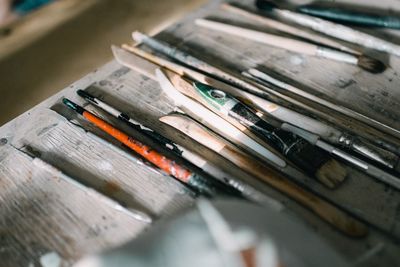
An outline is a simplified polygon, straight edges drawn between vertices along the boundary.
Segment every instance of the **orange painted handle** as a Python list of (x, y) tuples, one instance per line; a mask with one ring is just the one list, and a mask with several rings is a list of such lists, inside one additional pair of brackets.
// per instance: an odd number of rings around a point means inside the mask
[(161, 154), (147, 146), (129, 136), (93, 114), (85, 110), (82, 115), (88, 120), (104, 131), (112, 136), (116, 139), (124, 144), (164, 171), (178, 179), (186, 183), (190, 180), (192, 173), (191, 171), (179, 165), (175, 162), (167, 158)]

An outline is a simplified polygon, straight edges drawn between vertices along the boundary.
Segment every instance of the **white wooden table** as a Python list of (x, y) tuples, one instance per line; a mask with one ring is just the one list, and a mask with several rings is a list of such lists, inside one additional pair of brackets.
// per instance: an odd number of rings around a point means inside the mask
[[(78, 89), (83, 89), (91, 86), (90, 91), (142, 122), (183, 145), (189, 144), (210, 160), (223, 163), (234, 173), (239, 171), (219, 156), (161, 124), (157, 118), (174, 110), (172, 103), (162, 92), (157, 82), (132, 71), (112, 61), (63, 90), (0, 128), (0, 266), (27, 266), (38, 263), (41, 256), (51, 251), (56, 251), (68, 266), (84, 255), (118, 245), (138, 235), (148, 226), (105, 204), (103, 196), (91, 194), (62, 179), (59, 173), (37, 167), (30, 157), (15, 148), (21, 149), (48, 162), (69, 176), (128, 206), (145, 210), (159, 220), (190, 206), (195, 198), (182, 184), (169, 177), (153, 171), (138, 161), (120, 145), (68, 110), (59, 102), (63, 96), (79, 103), (86, 105), (74, 92)], [(156, 36), (201, 58), (237, 73), (250, 67), (261, 65), (281, 71), (287, 77), (305, 85), (330, 99), (400, 130), (400, 80), (397, 73), (400, 68), (400, 58), (388, 57), (391, 68), (379, 75), (372, 75), (349, 65), (293, 54), (277, 48), (269, 47), (233, 37), (210, 32), (195, 27), (192, 20), (197, 17), (216, 17), (257, 24), (218, 10), (218, 1), (214, 1)], [(287, 208), (297, 215), (341, 253), (351, 261), (361, 260), (360, 266), (400, 266), (400, 196), (399, 192), (349, 167), (350, 176), (348, 181), (335, 191), (327, 190), (314, 181), (307, 181), (307, 186), (338, 206), (354, 214), (369, 225), (370, 231), (368, 237), (363, 239), (352, 239), (342, 235), (301, 206), (271, 188), (256, 181), (250, 181), (266, 193), (282, 202)], [(378, 131), (363, 127), (363, 134), (389, 139), (399, 145), (399, 139), (382, 134)], [(357, 131), (362, 127), (350, 121), (343, 121), (341, 127)], [(387, 0), (380, 3), (397, 8), (396, 1)], [(251, 0), (242, 2), (251, 5)]]

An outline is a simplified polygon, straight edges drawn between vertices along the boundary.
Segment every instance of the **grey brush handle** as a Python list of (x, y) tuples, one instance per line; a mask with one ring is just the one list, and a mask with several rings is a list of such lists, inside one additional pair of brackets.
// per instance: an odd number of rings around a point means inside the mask
[(358, 138), (344, 135), (339, 138), (339, 143), (344, 147), (352, 150), (368, 158), (372, 159), (389, 168), (399, 171), (399, 158), (394, 154), (383, 149), (381, 149), (365, 141)]

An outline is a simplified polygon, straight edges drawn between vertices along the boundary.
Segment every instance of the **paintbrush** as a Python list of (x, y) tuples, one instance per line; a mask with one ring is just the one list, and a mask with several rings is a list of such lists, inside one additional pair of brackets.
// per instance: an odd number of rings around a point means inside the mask
[(263, 120), (251, 109), (228, 93), (198, 82), (194, 82), (193, 85), (199, 97), (204, 99), (212, 106), (220, 112), (236, 120), (252, 132), (260, 137), (286, 157), (297, 166), (311, 176), (316, 178), (327, 187), (331, 188), (335, 188), (345, 180), (347, 173), (343, 167), (327, 153), (321, 149), (314, 146), (304, 139), (292, 133), (281, 129)]
[(262, 11), (281, 19), (289, 21), (298, 25), (300, 25), (333, 37), (342, 40), (380, 51), (400, 56), (400, 46), (390, 42), (368, 34), (351, 28), (346, 26), (342, 25), (318, 18), (290, 11), (286, 9), (279, 9), (276, 4), (270, 1), (264, 0), (256, 0), (255, 2), (258, 9)]
[(85, 194), (92, 195), (103, 202), (110, 207), (128, 216), (145, 223), (152, 223), (152, 217), (148, 214), (142, 211), (130, 207), (126, 207), (122, 205), (113, 199), (103, 194), (96, 190), (81, 183), (76, 179), (70, 177), (65, 174), (60, 170), (49, 163), (38, 157), (34, 156), (27, 152), (15, 147), (11, 145), (11, 147), (28, 157), (32, 160), (32, 162), (37, 168), (45, 170), (49, 172), (64, 180), (69, 184), (83, 191)]
[(320, 6), (313, 4), (309, 4), (305, 5), (302, 5), (296, 8), (296, 10), (302, 13), (313, 16), (337, 22), (342, 23), (346, 23), (359, 26), (376, 27), (391, 28), (396, 29), (400, 29), (400, 18), (393, 16), (384, 15), (380, 15), (352, 10), (344, 8), (334, 7), (326, 7)]
[(306, 191), (297, 185), (288, 181), (288, 180), (274, 170), (265, 166), (249, 156), (241, 150), (235, 148), (223, 139), (211, 133), (198, 123), (186, 116), (175, 114), (160, 118), (161, 121), (173, 127), (205, 146), (216, 152), (253, 176), (261, 180), (297, 201), (315, 213), (321, 218), (329, 223), (337, 229), (350, 236), (359, 237), (366, 235), (367, 229), (364, 225), (329, 203)]
[(378, 60), (362, 55), (356, 55), (326, 47), (316, 45), (299, 40), (258, 31), (215, 21), (203, 19), (196, 19), (195, 21), (196, 25), (224, 33), (226, 33), (247, 39), (284, 49), (289, 51), (317, 57), (329, 59), (354, 65), (356, 65), (365, 70), (372, 73), (380, 73), (385, 70), (385, 65)]
[(185, 184), (194, 189), (201, 194), (206, 196), (225, 195), (238, 196), (241, 194), (232, 188), (216, 180), (212, 180), (199, 174), (193, 172), (187, 168), (166, 157), (158, 152), (136, 140), (132, 137), (126, 134), (82, 107), (65, 98), (64, 97), (63, 103), (68, 107), (84, 117), (87, 120), (122, 143), (165, 172)]
[(286, 33), (314, 42), (343, 51), (356, 55), (361, 55), (361, 52), (343, 45), (343, 44), (339, 42), (324, 36), (295, 27), (291, 25), (287, 24), (281, 22), (249, 11), (238, 7), (228, 3), (221, 4), (221, 9), (253, 20), (265, 26), (278, 30), (278, 31)]
[[(282, 99), (311, 112), (329, 121), (332, 121), (332, 116), (327, 114), (284, 95), (266, 86), (263, 86), (254, 82), (255, 81), (241, 79), (232, 74), (211, 65), (206, 62), (178, 49), (178, 48), (172, 46), (167, 43), (157, 40), (139, 32), (134, 32), (132, 35), (133, 39), (138, 43), (143, 43), (156, 51), (166, 55), (171, 58), (195, 69), (208, 74), (209, 75), (248, 92), (268, 99), (277, 103)], [(365, 123), (379, 130), (398, 137), (400, 136), (400, 131), (390, 126), (371, 118), (353, 111), (350, 116), (357, 120)], [(271, 105), (275, 107), (277, 105)]]
[(130, 117), (125, 113), (121, 112), (113, 107), (109, 105), (87, 92), (83, 90), (77, 90), (77, 94), (92, 104), (104, 110), (113, 116), (127, 123), (131, 127), (155, 141), (162, 146), (171, 151), (178, 156), (182, 154), (182, 151), (170, 140), (158, 133), (138, 122)]
[(246, 198), (261, 203), (271, 202), (275, 207), (279, 203), (272, 203), (274, 201), (243, 182), (222, 170), (210, 162), (193, 153), (187, 149), (181, 146), (176, 144), (172, 141), (151, 129), (130, 118), (127, 114), (120, 111), (83, 90), (78, 90), (77, 94), (96, 106), (104, 110), (114, 117), (124, 122), (131, 127), (150, 137), (153, 140), (157, 141), (162, 145), (176, 153), (175, 151), (178, 151), (177, 155), (183, 158), (203, 170), (207, 174), (218, 179), (219, 180), (226, 183), (242, 193)]
[[(155, 72), (156, 66), (150, 66), (149, 62), (143, 61), (142, 57), (152, 62), (168, 69), (183, 76), (188, 77), (192, 80), (197, 80), (203, 83), (211, 85), (233, 95), (249, 104), (254, 108), (270, 115), (280, 120), (297, 126), (320, 136), (325, 140), (356, 151), (387, 166), (395, 166), (395, 156), (393, 157), (384, 150), (370, 144), (366, 141), (361, 141), (359, 138), (343, 132), (319, 120), (314, 119), (297, 112), (275, 104), (257, 96), (238, 89), (218, 80), (214, 79), (196, 71), (174, 63), (170, 61), (151, 54), (136, 47), (132, 47), (124, 44), (123, 48), (140, 56), (140, 58), (129, 53), (124, 50), (114, 46), (112, 48), (114, 55), (118, 62), (125, 66), (132, 68), (146, 75), (150, 76)], [(351, 110), (346, 109), (347, 113), (351, 115)], [(393, 147), (386, 144), (388, 149)], [(146, 68), (146, 74), (142, 71)], [(336, 110), (342, 111), (340, 108)], [(381, 144), (382, 140), (378, 142)]]
[[(399, 158), (394, 154), (379, 148), (365, 141), (351, 135), (342, 133), (342, 134), (328, 137), (328, 141), (352, 150), (389, 168), (399, 171), (400, 169)], [(346, 115), (352, 114), (352, 110), (345, 107), (334, 104), (312, 94), (308, 93), (303, 90), (276, 78), (264, 72), (252, 68), (247, 72), (241, 73), (249, 77), (256, 78), (267, 83), (289, 92), (300, 96), (319, 104)]]

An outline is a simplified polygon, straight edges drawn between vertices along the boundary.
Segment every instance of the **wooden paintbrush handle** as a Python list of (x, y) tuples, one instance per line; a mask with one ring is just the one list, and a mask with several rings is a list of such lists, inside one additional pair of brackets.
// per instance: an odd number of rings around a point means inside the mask
[(365, 225), (348, 214), (322, 199), (321, 199), (297, 185), (289, 181), (274, 170), (260, 163), (241, 151), (234, 148), (221, 138), (211, 133), (202, 126), (186, 116), (178, 114), (161, 117), (161, 121), (177, 129), (200, 143), (216, 152), (250, 174), (267, 183), (276, 189), (289, 196), (311, 210), (321, 218), (329, 223), (339, 230), (348, 235), (354, 237), (361, 237), (367, 235), (367, 229)]
[(218, 22), (204, 19), (198, 19), (194, 22), (198, 25), (210, 29), (230, 34), (262, 43), (284, 49), (299, 53), (313, 56), (317, 55), (318, 51), (318, 47), (315, 45), (293, 39), (266, 33), (248, 29), (223, 23)]

